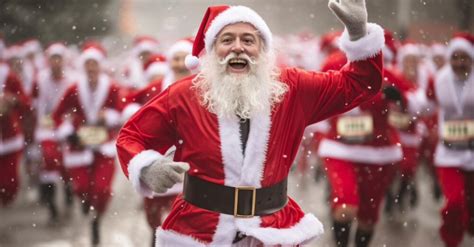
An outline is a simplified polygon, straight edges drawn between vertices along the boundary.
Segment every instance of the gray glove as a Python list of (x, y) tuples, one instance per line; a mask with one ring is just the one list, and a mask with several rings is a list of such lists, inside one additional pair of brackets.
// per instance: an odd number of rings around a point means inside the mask
[(174, 152), (161, 159), (156, 161), (150, 165), (141, 169), (140, 174), (140, 180), (144, 183), (153, 191), (157, 193), (164, 193), (175, 184), (182, 181), (182, 174), (188, 170), (189, 170), (189, 164), (185, 162), (174, 162), (172, 159)]
[(365, 0), (329, 0), (328, 6), (338, 19), (343, 23), (347, 30), (351, 41), (354, 41), (365, 36), (367, 32), (366, 30), (367, 18), (367, 11), (365, 3)]

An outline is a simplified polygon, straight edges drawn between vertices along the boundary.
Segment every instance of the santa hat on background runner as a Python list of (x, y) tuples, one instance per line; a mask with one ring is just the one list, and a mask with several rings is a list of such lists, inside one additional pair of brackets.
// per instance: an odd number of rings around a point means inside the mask
[(50, 57), (54, 55), (58, 55), (62, 57), (65, 57), (67, 53), (68, 49), (62, 42), (55, 42), (51, 44), (46, 48), (45, 53), (48, 56), (46, 57)]
[(137, 56), (141, 53), (147, 51), (153, 53), (157, 52), (159, 44), (158, 40), (153, 37), (149, 36), (138, 36), (134, 39), (133, 44), (133, 48), (132, 53), (136, 56)]
[(158, 74), (163, 75), (165, 75), (169, 70), (169, 68), (166, 59), (163, 55), (157, 54), (155, 54), (151, 56), (150, 57), (144, 65), (145, 76), (147, 81), (151, 81), (150, 80), (153, 76)]
[(446, 57), (447, 50), (447, 46), (441, 43), (433, 43), (430, 47), (430, 54), (432, 57), (435, 56), (440, 55)]
[(24, 54), (27, 55), (31, 53), (35, 54), (43, 52), (42, 51), (41, 43), (36, 39), (30, 39), (23, 42), (22, 46), (24, 50)]
[(329, 50), (330, 52), (333, 50), (338, 50), (339, 48), (338, 42), (339, 38), (342, 34), (342, 32), (340, 31), (335, 31), (331, 32), (328, 32), (321, 36), (320, 43), (320, 50), (322, 51)]
[(259, 32), (264, 42), (266, 49), (270, 50), (272, 45), (272, 34), (269, 28), (263, 19), (256, 12), (249, 8), (244, 6), (210, 6), (207, 10), (196, 35), (192, 51), (192, 54), (187, 56), (185, 62), (187, 69), (193, 69), (197, 68), (199, 64), (199, 60), (198, 58), (203, 50), (206, 52), (210, 52), (213, 46), (215, 40), (219, 32), (227, 25), (242, 22), (252, 24)]
[(397, 53), (398, 43), (394, 37), (392, 32), (386, 29), (384, 30), (385, 44), (383, 48), (382, 47), (384, 57), (388, 60), (392, 62), (394, 62), (394, 59), (397, 57)]
[(450, 41), (448, 45), (447, 52), (447, 57), (450, 59), (455, 50), (461, 50), (467, 52), (472, 59), (474, 59), (474, 35), (467, 33), (463, 32), (459, 32), (454, 35), (454, 36)]
[(194, 40), (191, 38), (184, 38), (186, 39), (182, 39), (173, 44), (168, 50), (167, 54), (166, 55), (167, 60), (170, 61), (175, 54), (179, 52), (184, 52), (188, 54), (190, 54), (192, 53)]
[(397, 59), (397, 64), (401, 65), (401, 64), (403, 60), (406, 56), (411, 55), (421, 57), (421, 53), (422, 53), (420, 48), (416, 43), (412, 42), (407, 42), (401, 46), (398, 50)]
[(3, 56), (4, 59), (7, 60), (14, 58), (22, 58), (25, 56), (24, 51), (24, 50), (21, 45), (17, 44), (14, 44), (5, 49)]
[(79, 66), (83, 66), (86, 61), (92, 59), (92, 60), (96, 60), (99, 64), (103, 63), (105, 59), (107, 54), (106, 51), (103, 46), (99, 43), (95, 41), (87, 41), (82, 47), (82, 52), (80, 56), (79, 57)]

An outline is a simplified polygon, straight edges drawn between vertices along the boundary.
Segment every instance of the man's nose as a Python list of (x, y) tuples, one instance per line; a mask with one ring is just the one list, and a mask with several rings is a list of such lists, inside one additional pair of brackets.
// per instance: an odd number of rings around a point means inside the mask
[(241, 39), (237, 39), (234, 44), (233, 49), (232, 47), (232, 51), (238, 54), (239, 54), (245, 51), (244, 50), (244, 49), (240, 40)]

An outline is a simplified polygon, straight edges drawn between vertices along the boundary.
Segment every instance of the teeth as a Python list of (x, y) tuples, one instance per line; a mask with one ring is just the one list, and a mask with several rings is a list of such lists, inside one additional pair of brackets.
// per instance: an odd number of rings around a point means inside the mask
[(229, 63), (236, 64), (247, 64), (247, 61), (244, 59), (236, 58), (232, 58), (234, 59), (231, 59), (230, 58)]

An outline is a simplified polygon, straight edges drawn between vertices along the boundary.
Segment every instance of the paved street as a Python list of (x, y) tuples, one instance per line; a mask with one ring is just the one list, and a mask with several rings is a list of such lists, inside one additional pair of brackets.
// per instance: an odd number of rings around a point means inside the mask
[[(15, 203), (8, 208), (0, 210), (0, 246), (23, 246), (48, 247), (89, 246), (89, 217), (83, 217), (80, 212), (79, 201), (75, 201), (74, 210), (69, 220), (63, 220), (56, 226), (47, 225), (47, 210), (27, 199), (27, 189), (25, 185)], [(438, 212), (441, 204), (432, 202), (427, 175), (419, 174), (420, 181), (419, 185), (421, 198), (421, 203), (415, 212), (409, 217), (398, 217), (396, 222), (387, 220), (384, 216), (377, 229), (372, 246), (398, 246), (415, 247), (424, 246), (435, 247), (442, 246), (437, 231), (440, 221)], [(151, 234), (146, 223), (139, 196), (132, 190), (131, 185), (124, 177), (118, 168), (114, 183), (114, 196), (107, 214), (102, 225), (102, 246), (117, 246), (121, 247), (136, 246), (149, 246)], [(315, 183), (313, 179), (309, 177), (305, 179), (293, 174), (290, 181), (290, 193), (300, 204), (305, 211), (312, 212), (323, 222), (326, 232), (322, 238), (311, 243), (310, 246), (333, 246), (328, 211), (324, 182)], [(474, 246), (474, 238), (466, 236), (462, 247)]]

